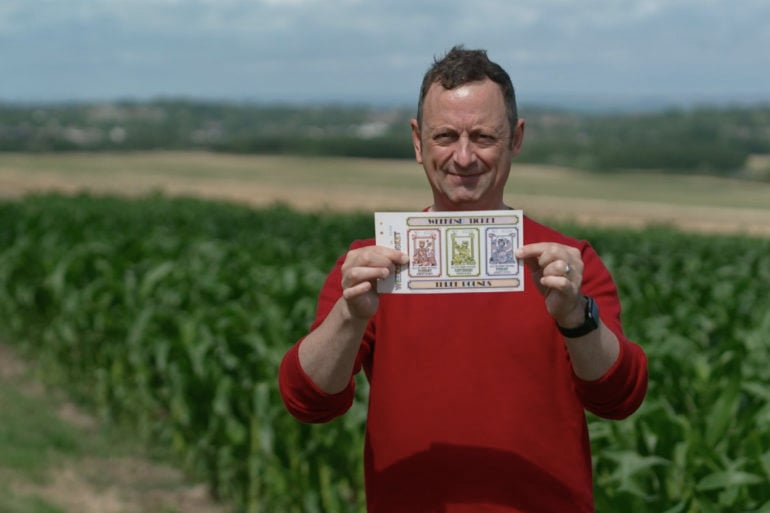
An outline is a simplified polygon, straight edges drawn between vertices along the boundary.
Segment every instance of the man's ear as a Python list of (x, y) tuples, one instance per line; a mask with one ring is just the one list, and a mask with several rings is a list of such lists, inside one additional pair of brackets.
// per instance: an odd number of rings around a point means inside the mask
[(513, 136), (511, 140), (511, 146), (512, 156), (514, 157), (518, 155), (521, 149), (523, 141), (525, 129), (525, 119), (519, 119), (516, 125), (513, 130)]
[(416, 119), (412, 119), (410, 123), (411, 129), (412, 140), (415, 153), (415, 157), (418, 164), (423, 164), (422, 155), (421, 138), (420, 129), (419, 125)]

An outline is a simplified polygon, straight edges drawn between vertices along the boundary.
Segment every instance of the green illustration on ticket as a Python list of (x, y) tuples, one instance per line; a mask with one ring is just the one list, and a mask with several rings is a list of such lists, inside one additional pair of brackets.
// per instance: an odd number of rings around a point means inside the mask
[(458, 237), (454, 234), (451, 235), (452, 241), (452, 257), (451, 264), (455, 266), (464, 265), (475, 265), (476, 263), (474, 256), (471, 250), (471, 241), (467, 240), (458, 240)]
[(480, 243), (480, 232), (478, 228), (447, 228), (446, 233), (449, 250), (447, 275), (451, 277), (462, 277), (479, 276), (481, 271), (481, 264), (479, 241)]

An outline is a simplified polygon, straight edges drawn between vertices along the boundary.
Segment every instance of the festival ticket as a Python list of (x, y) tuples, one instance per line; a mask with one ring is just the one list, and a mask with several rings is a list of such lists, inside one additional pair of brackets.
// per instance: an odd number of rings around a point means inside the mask
[(442, 293), (523, 291), (524, 287), (522, 263), (515, 258), (515, 250), (523, 244), (523, 210), (496, 210), (490, 211), (432, 212), (375, 212), (376, 244), (401, 250), (409, 256), (409, 263), (397, 266), (395, 272), (385, 279), (378, 280), (377, 292), (394, 293)]

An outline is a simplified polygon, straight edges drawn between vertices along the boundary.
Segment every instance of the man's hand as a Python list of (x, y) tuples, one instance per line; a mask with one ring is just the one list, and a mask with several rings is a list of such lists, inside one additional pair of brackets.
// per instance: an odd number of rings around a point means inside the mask
[(547, 310), (560, 326), (567, 328), (578, 326), (584, 321), (585, 301), (581, 293), (581, 287), (584, 267), (579, 249), (573, 247), (555, 243), (535, 243), (520, 247), (516, 252), (516, 257), (522, 259), (530, 270), (534, 281), (540, 292), (544, 295)]
[(298, 349), (298, 354), (300, 365), (314, 383), (325, 392), (332, 394), (342, 391), (349, 385), (354, 367), (355, 361), (368, 320), (375, 314), (379, 305), (379, 296), (376, 290), (376, 280), (386, 277), (395, 270), (395, 265), (408, 263), (408, 256), (400, 251), (381, 246), (366, 246), (348, 252), (341, 268), (343, 296), (336, 303), (322, 323), (302, 340)]
[(403, 252), (383, 246), (366, 246), (348, 252), (341, 269), (343, 297), (347, 305), (347, 310), (352, 317), (360, 319), (368, 319), (375, 314), (379, 304), (379, 295), (376, 290), (376, 280), (385, 278), (395, 271), (395, 266), (408, 263), (408, 256)]

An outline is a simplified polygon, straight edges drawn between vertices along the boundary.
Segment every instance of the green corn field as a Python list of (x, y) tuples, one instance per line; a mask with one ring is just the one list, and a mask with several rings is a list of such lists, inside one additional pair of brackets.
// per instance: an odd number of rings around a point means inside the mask
[[(372, 214), (298, 213), (280, 205), (257, 210), (230, 204), (157, 196), (135, 199), (110, 197), (42, 195), (0, 202), (0, 335), (43, 368), (47, 382), (65, 387), (102, 418), (132, 427), (148, 443), (171, 447), (181, 466), (206, 480), (220, 497), (249, 513), (360, 513), (364, 511), (362, 453), (367, 387), (360, 379), (357, 402), (347, 415), (324, 425), (302, 425), (285, 412), (277, 390), (277, 367), (286, 349), (305, 333), (314, 315), (316, 295), (328, 270), (353, 239), (372, 236)], [(590, 417), (597, 512), (655, 513), (770, 512), (770, 239), (686, 234), (663, 227), (629, 230), (561, 226), (568, 234), (590, 240), (613, 273), (620, 289), (627, 335), (645, 348), (649, 359), (650, 388), (642, 409), (619, 423)]]

